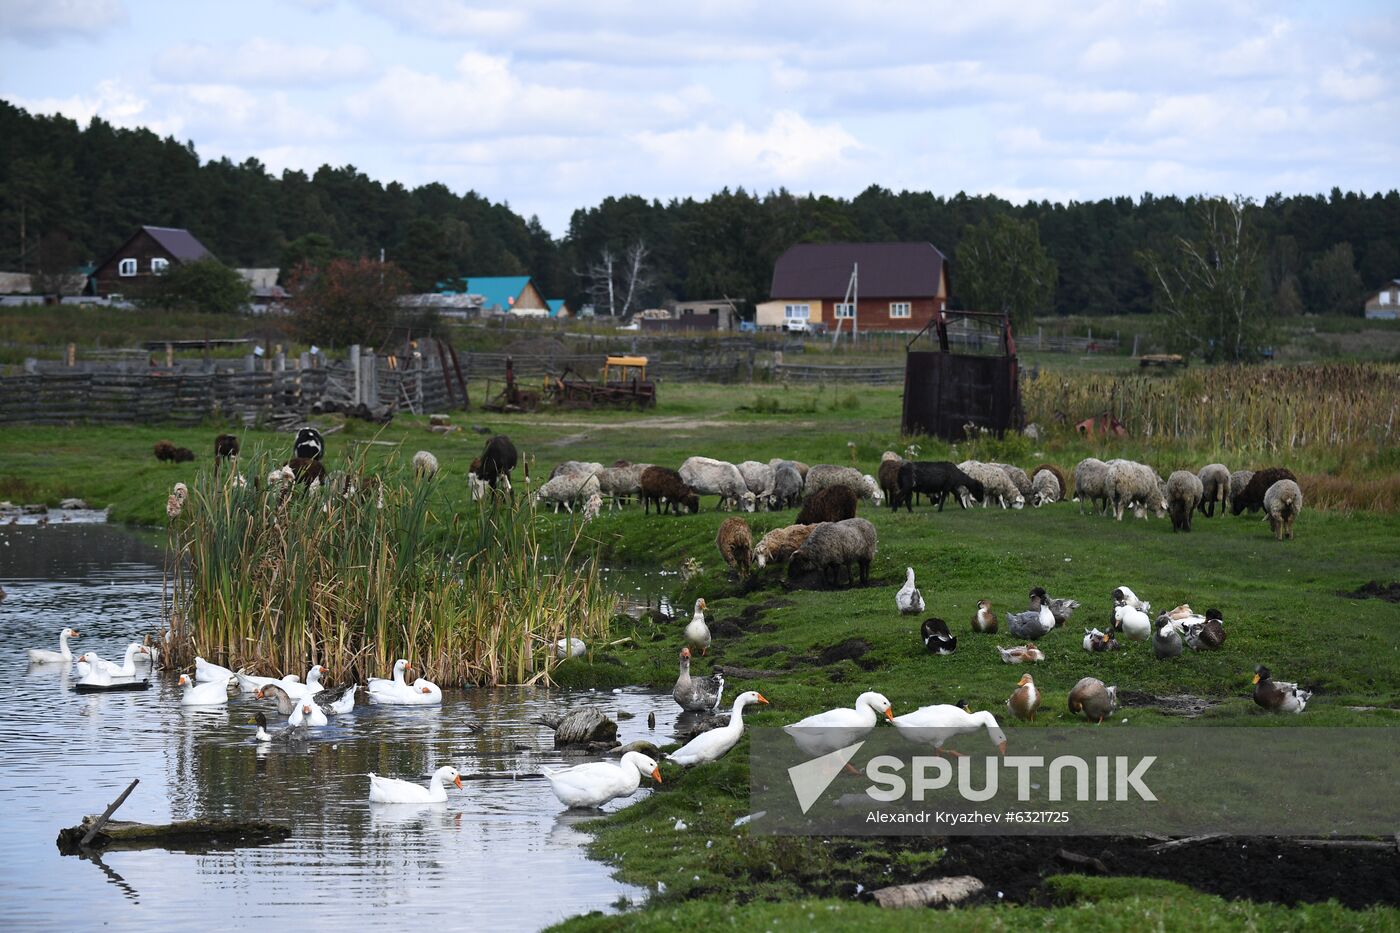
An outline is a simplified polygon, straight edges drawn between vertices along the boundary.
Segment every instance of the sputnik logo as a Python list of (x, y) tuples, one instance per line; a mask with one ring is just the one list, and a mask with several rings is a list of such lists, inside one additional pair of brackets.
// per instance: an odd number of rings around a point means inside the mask
[(817, 800), (865, 743), (861, 741), (792, 767), (787, 770), (801, 810), (804, 816)]

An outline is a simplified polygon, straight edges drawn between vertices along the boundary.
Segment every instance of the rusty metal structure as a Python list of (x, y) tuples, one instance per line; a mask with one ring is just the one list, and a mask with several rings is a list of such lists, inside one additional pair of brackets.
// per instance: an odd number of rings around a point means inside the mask
[(605, 361), (600, 380), (592, 380), (570, 367), (566, 367), (559, 377), (546, 380), (546, 390), (551, 401), (559, 407), (583, 408), (606, 407), (654, 407), (656, 400), (656, 384), (647, 378), (648, 357), (643, 356), (607, 356)]
[(507, 356), (505, 362), (505, 383), (501, 391), (494, 396), (490, 396), (491, 387), (488, 380), (487, 392), (489, 399), (482, 407), (486, 411), (509, 413), (532, 412), (539, 410), (541, 399), (541, 391), (522, 389), (515, 379), (513, 357)]
[[(1017, 354), (1008, 316), (990, 312), (942, 311), (907, 343), (901, 430), (904, 435), (930, 435), (949, 440), (963, 440), (971, 430), (984, 429), (998, 435), (1020, 428), (1023, 417), (1019, 391)], [(949, 321), (963, 322), (965, 332), (956, 335), (961, 352), (953, 352)], [(920, 342), (930, 344), (936, 337), (937, 349), (917, 349)], [(994, 352), (965, 352), (975, 349)]]

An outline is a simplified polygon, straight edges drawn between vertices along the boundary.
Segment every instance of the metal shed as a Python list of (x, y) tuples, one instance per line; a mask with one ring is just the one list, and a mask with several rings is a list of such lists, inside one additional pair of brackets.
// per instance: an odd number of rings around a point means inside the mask
[[(907, 343), (905, 383), (901, 429), (904, 435), (929, 435), (955, 441), (967, 437), (967, 424), (999, 434), (1019, 429), (1023, 417), (1019, 393), (1017, 356), (1008, 316), (990, 312), (943, 311)], [(950, 339), (950, 321), (964, 324), (964, 332)], [(950, 345), (956, 341), (963, 350), (990, 349), (993, 353), (953, 352)], [(936, 337), (936, 349), (919, 349), (920, 344), (931, 345)]]

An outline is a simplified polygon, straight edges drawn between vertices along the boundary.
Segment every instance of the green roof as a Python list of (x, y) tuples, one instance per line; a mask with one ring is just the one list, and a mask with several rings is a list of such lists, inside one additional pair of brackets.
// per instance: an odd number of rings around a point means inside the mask
[(465, 280), (465, 291), (470, 294), (479, 294), (483, 296), (485, 309), (498, 309), (508, 311), (530, 282), (530, 276), (508, 276), (504, 277), (470, 277)]

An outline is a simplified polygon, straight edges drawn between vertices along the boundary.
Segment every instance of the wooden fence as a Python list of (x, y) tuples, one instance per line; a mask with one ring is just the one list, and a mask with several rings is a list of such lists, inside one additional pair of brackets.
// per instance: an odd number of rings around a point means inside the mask
[(885, 385), (902, 383), (904, 378), (904, 366), (873, 365), (865, 366), (786, 364), (775, 364), (772, 368), (773, 381), (778, 382), (834, 382), (857, 383), (868, 385)]

